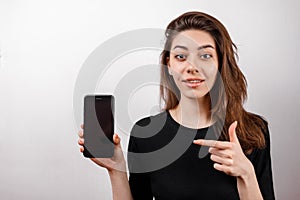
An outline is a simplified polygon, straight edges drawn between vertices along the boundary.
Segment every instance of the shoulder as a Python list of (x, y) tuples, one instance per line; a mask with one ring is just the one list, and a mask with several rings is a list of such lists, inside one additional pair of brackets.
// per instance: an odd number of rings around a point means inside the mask
[(154, 115), (148, 116), (138, 120), (134, 125), (142, 126), (146, 126), (150, 124), (151, 123), (161, 120), (166, 119), (167, 115), (167, 112), (165, 111), (163, 111), (159, 113)]
[(130, 135), (129, 145), (129, 149), (130, 151), (141, 152), (150, 152), (154, 150), (159, 148), (163, 142), (163, 141), (168, 140), (170, 134), (163, 134), (166, 132), (167, 128), (166, 129), (167, 120), (168, 116), (166, 111), (162, 111), (164, 112), (158, 113), (158, 114), (145, 117), (137, 121), (132, 128)]
[(269, 127), (268, 129), (269, 124), (267, 120), (264, 116), (254, 113), (248, 112), (248, 115), (250, 119), (247, 120), (249, 120), (256, 126), (260, 128), (263, 133), (266, 140), (270, 139), (269, 138)]
[(268, 123), (265, 117), (256, 113), (248, 112), (247, 113), (253, 121), (257, 124), (259, 124), (259, 122), (263, 122), (264, 125), (268, 125)]
[(255, 125), (258, 129), (256, 130), (261, 130), (262, 134), (263, 132), (264, 146), (260, 148), (255, 148), (250, 157), (253, 159), (259, 157), (258, 155), (262, 154), (267, 155), (270, 153), (270, 136), (269, 127), (268, 129), (269, 124), (267, 120), (264, 116), (253, 113), (249, 113), (251, 117), (249, 118), (251, 118), (252, 126)]
[(137, 121), (133, 126), (131, 132), (131, 136), (136, 136), (144, 138), (145, 137), (149, 137), (155, 135), (155, 133), (159, 132), (165, 126), (167, 121), (168, 115), (166, 111), (163, 111), (157, 114), (145, 117)]

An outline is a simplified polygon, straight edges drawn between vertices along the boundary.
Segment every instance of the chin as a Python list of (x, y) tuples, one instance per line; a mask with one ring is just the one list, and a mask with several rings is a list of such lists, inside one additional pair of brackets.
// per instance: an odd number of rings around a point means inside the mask
[(181, 93), (181, 96), (184, 96), (185, 98), (192, 99), (197, 99), (210, 98), (209, 96), (209, 92), (207, 91), (189, 91), (187, 92), (188, 91)]

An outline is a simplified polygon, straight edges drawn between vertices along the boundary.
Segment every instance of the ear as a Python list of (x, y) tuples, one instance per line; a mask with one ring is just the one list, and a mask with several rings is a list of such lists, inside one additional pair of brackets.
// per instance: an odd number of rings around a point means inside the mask
[(168, 72), (170, 76), (173, 76), (173, 72), (170, 66), (168, 64)]
[(168, 56), (167, 61), (168, 72), (170, 76), (173, 76), (173, 73), (170, 65), (169, 58)]

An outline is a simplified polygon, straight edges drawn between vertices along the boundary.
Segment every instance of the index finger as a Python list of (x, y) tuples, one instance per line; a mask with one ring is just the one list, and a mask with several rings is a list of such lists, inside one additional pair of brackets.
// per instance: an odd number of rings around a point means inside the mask
[(221, 141), (211, 140), (197, 139), (199, 140), (194, 140), (193, 143), (196, 144), (204, 146), (213, 147), (217, 148), (222, 149), (230, 148), (231, 147), (231, 143), (226, 141)]

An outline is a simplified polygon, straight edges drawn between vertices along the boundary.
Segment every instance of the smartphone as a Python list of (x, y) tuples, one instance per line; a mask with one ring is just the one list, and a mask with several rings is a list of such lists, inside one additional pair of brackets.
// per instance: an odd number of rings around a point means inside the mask
[(86, 95), (84, 98), (84, 149), (83, 156), (90, 158), (109, 158), (113, 156), (114, 152), (113, 133), (114, 135), (114, 97), (111, 95)]

